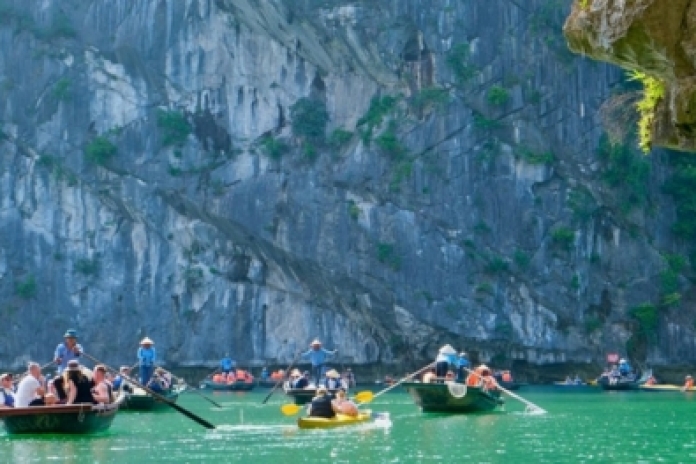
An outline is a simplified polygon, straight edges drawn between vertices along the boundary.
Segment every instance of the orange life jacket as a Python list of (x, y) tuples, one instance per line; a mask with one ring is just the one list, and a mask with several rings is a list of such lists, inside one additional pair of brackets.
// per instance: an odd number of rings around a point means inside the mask
[(481, 376), (477, 373), (473, 373), (469, 374), (467, 378), (466, 383), (468, 386), (473, 386), (475, 387), (479, 385), (481, 381)]
[(227, 384), (231, 384), (235, 382), (236, 382), (236, 378), (234, 374), (231, 372), (230, 372), (227, 377)]
[(213, 377), (213, 382), (218, 383), (224, 383), (224, 380), (222, 375), (220, 374), (215, 374)]
[(693, 387), (694, 385), (694, 380), (692, 379), (687, 379), (685, 383), (684, 388), (688, 389)]

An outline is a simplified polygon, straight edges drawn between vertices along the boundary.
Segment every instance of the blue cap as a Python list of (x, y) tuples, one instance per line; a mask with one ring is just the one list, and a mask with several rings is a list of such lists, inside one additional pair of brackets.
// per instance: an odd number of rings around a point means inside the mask
[(77, 333), (75, 329), (68, 329), (64, 335), (64, 338), (78, 338), (77, 335)]

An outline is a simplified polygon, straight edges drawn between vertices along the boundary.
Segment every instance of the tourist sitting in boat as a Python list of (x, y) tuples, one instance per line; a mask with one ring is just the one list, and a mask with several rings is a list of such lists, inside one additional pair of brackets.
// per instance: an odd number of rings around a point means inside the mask
[(460, 352), (458, 357), (457, 364), (457, 382), (464, 383), (467, 376), (467, 370), (470, 369), (470, 362), (466, 353), (464, 352)]
[(335, 417), (336, 412), (330, 397), (328, 395), (328, 390), (324, 387), (317, 387), (316, 395), (312, 400), (308, 408), (308, 417), (316, 417), (331, 418)]
[(467, 378), (467, 385), (470, 386), (478, 387), (482, 386), (488, 389), (492, 389), (497, 387), (497, 384), (494, 377), (493, 377), (490, 369), (484, 363), (475, 369)]
[(626, 359), (622, 358), (621, 358), (619, 362), (618, 369), (620, 375), (623, 376), (628, 376), (632, 371), (630, 364), (628, 363)]
[(137, 352), (137, 358), (139, 363), (140, 373), (140, 384), (147, 384), (152, 376), (156, 359), (156, 351), (154, 347), (154, 343), (150, 338), (146, 337), (140, 342), (140, 346)]
[(232, 384), (236, 382), (237, 380), (237, 376), (234, 372), (230, 372), (226, 374), (221, 374), (222, 381), (223, 383)]
[(685, 382), (682, 388), (682, 392), (683, 391), (689, 390), (694, 387), (694, 381), (691, 375), (687, 375), (685, 378)]
[(215, 383), (226, 383), (226, 377), (223, 375), (225, 374), (217, 373), (213, 375), (212, 380)]
[(226, 353), (224, 358), (220, 361), (220, 367), (223, 374), (227, 375), (232, 371), (234, 371), (236, 367), (236, 362), (230, 358), (228, 353)]
[(126, 379), (130, 374), (130, 370), (128, 366), (121, 366), (119, 369), (119, 373), (114, 379), (112, 384), (114, 389), (117, 390), (123, 389), (124, 391), (131, 392), (132, 388)]
[(5, 408), (11, 408), (15, 406), (15, 395), (12, 386), (12, 382), (13, 378), (11, 373), (3, 373), (0, 377), (0, 409)]
[(352, 401), (347, 398), (346, 391), (343, 389), (341, 389), (336, 392), (335, 398), (332, 402), (333, 408), (336, 413), (344, 414), (353, 417), (357, 417), (359, 413), (357, 406)]
[(345, 373), (345, 379), (346, 383), (349, 388), (354, 388), (356, 385), (356, 381), (355, 376), (351, 368), (347, 368), (346, 372)]
[(269, 377), (269, 375), (267, 367), (263, 367), (263, 368), (260, 374), (261, 380), (264, 382), (268, 381)]
[(617, 365), (612, 365), (608, 376), (611, 378), (619, 378), (621, 375)]
[(277, 381), (283, 379), (284, 375), (284, 372), (281, 370), (277, 371), (274, 371), (271, 375), (271, 379), (275, 381)]
[(447, 344), (440, 348), (437, 356), (435, 361), (436, 365), (436, 374), (438, 378), (444, 378), (446, 375), (448, 370), (452, 369), (456, 367), (457, 361), (456, 355), (457, 353), (451, 345)]
[(656, 385), (657, 383), (657, 382), (656, 378), (652, 375), (650, 375), (650, 377), (646, 380), (645, 385), (651, 386), (652, 385)]
[(335, 369), (330, 369), (332, 370), (327, 371), (325, 375), (324, 385), (325, 385), (327, 389), (332, 390), (338, 389), (347, 387), (342, 384), (341, 380), (340, 375)]
[(66, 404), (94, 403), (94, 399), (92, 395), (92, 389), (94, 385), (93, 381), (88, 378), (83, 372), (77, 360), (72, 360), (68, 363), (68, 367), (64, 374), (68, 397)]
[(301, 372), (297, 369), (293, 369), (290, 374), (290, 388), (295, 389), (299, 389), (306, 388), (309, 384), (309, 380), (303, 376)]
[(454, 383), (455, 381), (455, 375), (453, 371), (448, 371), (445, 376), (444, 384), (445, 383)]
[(150, 381), (149, 388), (158, 393), (163, 393), (171, 388), (172, 379), (171, 374), (162, 368), (161, 367), (157, 367)]
[(64, 342), (57, 345), (54, 355), (54, 361), (58, 366), (58, 373), (62, 373), (67, 367), (68, 362), (72, 360), (77, 360), (83, 351), (83, 347), (77, 343), (77, 332), (73, 329), (68, 329), (64, 335)]
[(39, 364), (30, 361), (28, 368), (28, 376), (26, 374), (18, 384), (15, 396), (15, 407), (27, 407), (35, 399), (41, 397), (45, 394), (45, 390), (42, 385), (43, 381)]
[(423, 383), (434, 383), (437, 377), (435, 371), (435, 369), (430, 369), (423, 375), (422, 380)]
[(506, 370), (502, 372), (501, 378), (502, 382), (511, 383), (513, 382), (513, 379), (511, 374), (509, 370)]
[(100, 403), (109, 404), (113, 401), (112, 390), (112, 385), (106, 381), (106, 376), (107, 370), (105, 366), (101, 365), (97, 365), (94, 369), (93, 374), (93, 380), (94, 386), (92, 392), (94, 403)]
[(321, 342), (316, 338), (311, 344), (309, 350), (299, 355), (303, 358), (309, 359), (312, 367), (312, 375), (316, 384), (319, 384), (323, 372), (325, 361), (330, 357), (336, 355), (338, 350), (331, 351), (323, 348)]

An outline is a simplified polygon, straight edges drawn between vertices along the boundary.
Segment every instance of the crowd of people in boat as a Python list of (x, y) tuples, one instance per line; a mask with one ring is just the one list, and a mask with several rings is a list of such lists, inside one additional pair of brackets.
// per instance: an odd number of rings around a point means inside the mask
[(468, 386), (481, 387), (488, 390), (492, 390), (499, 387), (499, 381), (506, 382), (512, 382), (513, 380), (509, 371), (494, 371), (484, 364), (478, 366), (473, 368), (466, 352), (462, 352), (458, 353), (449, 343), (439, 349), (435, 362), (435, 367), (430, 369), (422, 375), (421, 380), (424, 383), (464, 383)]
[(609, 380), (610, 383), (615, 383), (621, 379), (629, 380), (630, 381), (635, 380), (636, 374), (630, 364), (625, 358), (620, 358), (618, 365), (614, 364), (610, 366), (607, 366), (599, 378), (598, 381), (604, 378)]
[[(0, 374), (0, 408), (81, 404), (85, 403), (98, 404), (108, 404), (114, 401), (118, 390), (132, 391), (130, 372), (131, 368), (123, 365), (114, 376), (105, 365), (98, 364), (91, 370), (79, 362), (84, 350), (78, 342), (77, 332), (73, 329), (68, 329), (64, 335), (64, 341), (56, 346), (53, 363), (57, 370), (55, 377), (42, 375), (42, 366), (35, 362), (29, 362), (27, 372), (16, 380), (11, 373)], [(140, 384), (158, 393), (166, 392), (172, 385), (173, 375), (160, 367), (155, 367), (156, 353), (151, 339), (144, 337), (136, 354), (140, 368)]]

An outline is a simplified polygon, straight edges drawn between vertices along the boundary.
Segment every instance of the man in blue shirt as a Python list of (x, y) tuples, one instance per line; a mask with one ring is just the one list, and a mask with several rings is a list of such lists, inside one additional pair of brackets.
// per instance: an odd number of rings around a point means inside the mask
[(457, 382), (464, 383), (465, 379), (466, 379), (468, 374), (467, 369), (471, 368), (466, 352), (461, 352), (458, 359), (457, 366)]
[(68, 329), (64, 335), (64, 342), (59, 344), (56, 348), (54, 355), (54, 361), (58, 366), (58, 372), (61, 373), (66, 369), (69, 361), (78, 359), (83, 350), (82, 346), (77, 343), (77, 332), (73, 329)]
[(301, 357), (309, 360), (312, 366), (312, 375), (315, 380), (315, 384), (318, 385), (323, 373), (324, 365), (327, 358), (336, 354), (339, 350), (330, 351), (323, 348), (321, 343), (317, 338), (311, 343), (310, 348), (307, 352), (301, 353)]
[(230, 371), (235, 370), (236, 372), (236, 362), (230, 358), (228, 353), (226, 353), (224, 358), (220, 361), (220, 367), (222, 372), (227, 376), (230, 372)]
[(156, 359), (156, 353), (153, 341), (146, 336), (140, 343), (140, 347), (137, 352), (137, 356), (140, 370), (140, 383), (147, 385), (147, 384), (152, 376)]
[(630, 364), (625, 360), (627, 359), (621, 358), (619, 362), (619, 367), (618, 365), (619, 373), (623, 376), (627, 376), (631, 372), (631, 368)]

